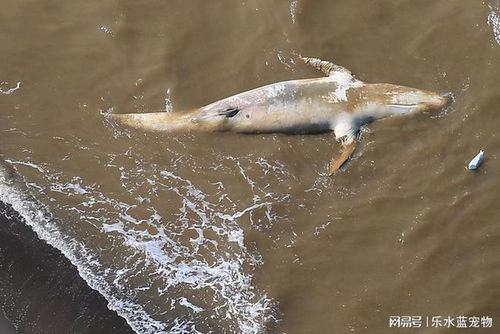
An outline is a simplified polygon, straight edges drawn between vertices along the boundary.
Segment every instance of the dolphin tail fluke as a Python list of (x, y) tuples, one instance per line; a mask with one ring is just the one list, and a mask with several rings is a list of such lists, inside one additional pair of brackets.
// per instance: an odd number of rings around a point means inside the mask
[(332, 176), (337, 170), (341, 168), (344, 163), (350, 158), (353, 153), (355, 149), (357, 144), (356, 140), (353, 141), (348, 143), (343, 143), (343, 147), (341, 153), (341, 155), (336, 159), (332, 159), (329, 169), (329, 176)]
[(171, 132), (172, 133), (187, 132), (193, 129), (195, 124), (193, 123), (194, 111), (184, 113), (174, 112), (165, 112), (143, 113), (119, 114), (110, 114), (106, 115), (107, 118), (120, 124), (134, 128), (149, 131)]

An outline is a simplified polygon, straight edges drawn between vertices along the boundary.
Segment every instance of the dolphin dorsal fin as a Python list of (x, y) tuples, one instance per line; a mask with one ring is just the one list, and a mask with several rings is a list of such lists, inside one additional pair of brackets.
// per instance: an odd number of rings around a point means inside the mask
[(326, 74), (328, 76), (332, 76), (336, 73), (340, 72), (348, 75), (352, 77), (352, 73), (347, 69), (341, 66), (331, 63), (333, 62), (326, 61), (316, 58), (304, 57), (300, 56), (300, 59), (304, 61), (305, 63), (310, 65)]

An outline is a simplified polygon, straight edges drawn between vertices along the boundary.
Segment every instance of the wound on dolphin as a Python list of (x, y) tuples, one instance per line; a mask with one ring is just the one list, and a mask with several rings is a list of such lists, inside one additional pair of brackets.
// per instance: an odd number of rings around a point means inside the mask
[(328, 172), (332, 176), (351, 157), (356, 148), (360, 127), (375, 120), (393, 116), (406, 116), (420, 112), (440, 110), (451, 102), (451, 98), (429, 91), (386, 83), (367, 83), (355, 78), (349, 70), (341, 66), (317, 58), (299, 57), (306, 63), (323, 72), (326, 77), (285, 81), (267, 85), (234, 95), (194, 110), (183, 112), (166, 112), (123, 114), (111, 114), (107, 116), (124, 125), (143, 130), (173, 133), (186, 132), (212, 132), (231, 131), (243, 133), (285, 133), (306, 134), (333, 131), (342, 148), (339, 156), (331, 160)]

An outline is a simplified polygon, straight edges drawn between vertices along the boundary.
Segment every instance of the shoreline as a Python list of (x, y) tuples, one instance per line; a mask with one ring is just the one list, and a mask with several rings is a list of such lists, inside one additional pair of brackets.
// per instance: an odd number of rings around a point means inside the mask
[(3, 312), (0, 312), (0, 333), (5, 334), (16, 334), (15, 328), (14, 327), (10, 320), (5, 316)]
[(10, 206), (0, 201), (0, 331), (7, 334), (16, 333), (48, 332), (53, 333), (131, 333), (135, 333), (121, 316), (107, 308), (107, 302), (103, 296), (89, 287), (85, 281), (79, 275), (77, 270), (63, 254), (40, 239), (14, 210)]

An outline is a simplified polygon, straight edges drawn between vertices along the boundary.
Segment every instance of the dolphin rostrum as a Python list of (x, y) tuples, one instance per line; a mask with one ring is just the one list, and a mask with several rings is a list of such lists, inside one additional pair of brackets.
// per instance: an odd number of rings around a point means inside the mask
[(357, 134), (361, 126), (375, 120), (391, 116), (409, 115), (420, 112), (440, 109), (450, 103), (450, 98), (436, 93), (403, 86), (381, 83), (370, 84), (358, 80), (344, 67), (315, 58), (301, 57), (304, 62), (322, 71), (326, 77), (278, 82), (250, 90), (184, 113), (172, 112), (139, 113), (129, 114), (112, 114), (108, 116), (123, 124), (143, 130), (167, 132), (171, 133), (193, 131), (232, 131), (244, 133), (282, 133), (303, 134), (334, 131), (336, 140), (341, 142), (343, 148), (339, 157), (330, 162), (329, 175), (335, 173), (349, 158), (356, 148)]

